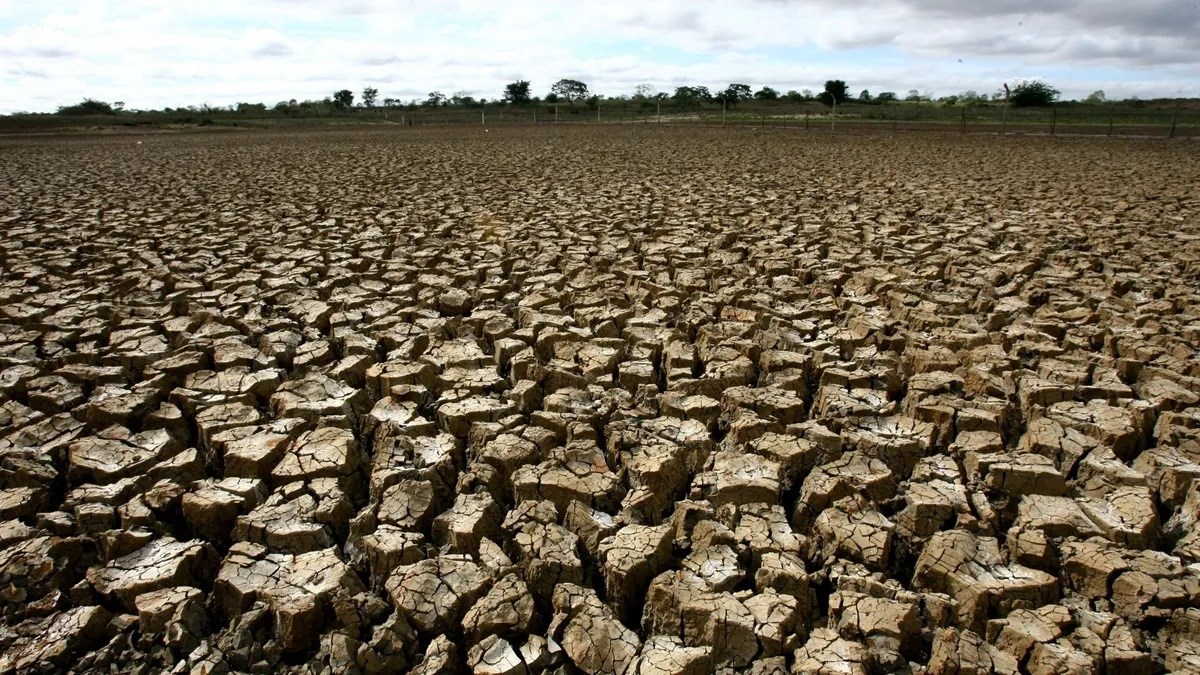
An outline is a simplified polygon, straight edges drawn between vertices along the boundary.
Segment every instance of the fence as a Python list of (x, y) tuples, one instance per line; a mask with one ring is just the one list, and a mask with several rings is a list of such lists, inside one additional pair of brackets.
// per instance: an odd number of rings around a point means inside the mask
[(1098, 105), (1068, 103), (1039, 108), (1016, 108), (995, 104), (960, 106), (906, 102), (883, 104), (848, 103), (832, 109), (815, 102), (749, 101), (729, 110), (710, 104), (679, 107), (672, 102), (611, 100), (596, 105), (543, 103), (520, 106), (489, 104), (482, 107), (442, 106), (357, 109), (327, 114), (247, 113), (221, 109), (132, 112), (117, 115), (66, 117), (54, 115), (11, 116), (0, 119), (0, 131), (33, 131), (67, 127), (204, 125), (264, 127), (268, 126), (367, 122), (421, 126), (434, 125), (534, 125), (637, 124), (749, 126), (827, 130), (956, 131), (966, 133), (995, 133), (1060, 135), (1077, 134), (1119, 136), (1200, 137), (1200, 101)]
[(536, 106), (465, 110), (438, 108), (398, 111), (388, 114), (387, 121), (418, 125), (478, 125), (493, 126), (513, 124), (652, 124), (722, 126), (747, 126), (836, 130), (955, 131), (966, 133), (1125, 136), (1200, 137), (1200, 108), (1060, 105), (1041, 108), (1006, 108), (1002, 106), (973, 107), (905, 104), (881, 105), (850, 104), (831, 109), (824, 106), (746, 107), (725, 110), (709, 107), (687, 110), (664, 108), (605, 107), (602, 103), (598, 108)]

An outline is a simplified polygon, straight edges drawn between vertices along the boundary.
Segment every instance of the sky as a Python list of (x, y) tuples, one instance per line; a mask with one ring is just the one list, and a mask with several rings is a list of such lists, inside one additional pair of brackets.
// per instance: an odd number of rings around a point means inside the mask
[(378, 88), (380, 98), (423, 99), (432, 91), (494, 99), (515, 79), (530, 80), (534, 95), (543, 96), (559, 78), (580, 79), (602, 96), (630, 95), (640, 83), (668, 92), (681, 85), (703, 85), (715, 90), (735, 81), (780, 90), (820, 90), (827, 79), (845, 79), (852, 93), (915, 90), (941, 96), (968, 90), (990, 93), (1017, 79), (1043, 79), (1073, 100), (1102, 89), (1110, 98), (1200, 96), (1200, 0), (629, 0), (576, 3), (569, 0), (203, 0), (0, 0), (0, 112), (48, 112), (89, 97), (140, 109), (323, 98), (340, 89)]

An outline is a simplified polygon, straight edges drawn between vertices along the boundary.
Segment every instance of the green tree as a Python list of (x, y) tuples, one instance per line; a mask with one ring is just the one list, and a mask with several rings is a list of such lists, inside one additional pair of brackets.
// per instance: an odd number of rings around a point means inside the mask
[(505, 93), (503, 101), (516, 105), (521, 105), (531, 103), (530, 85), (529, 81), (523, 80), (519, 80), (505, 85)]
[(780, 96), (778, 91), (768, 86), (764, 86), (754, 94), (754, 98), (758, 100), (769, 101), (773, 101), (778, 100)]
[(873, 100), (869, 90), (865, 89), (859, 93), (858, 100), (865, 103), (869, 103)]
[(802, 93), (795, 90), (789, 90), (784, 94), (782, 98), (787, 101), (792, 102), (799, 102), (805, 100), (804, 96)]
[(835, 102), (842, 105), (849, 97), (848, 86), (844, 80), (829, 80), (825, 82), (824, 89), (820, 96), (821, 100), (825, 105), (832, 106)]
[(334, 93), (332, 98), (334, 106), (341, 109), (346, 109), (353, 106), (354, 95), (352, 91), (348, 89), (343, 89)]
[(438, 91), (434, 91), (429, 93), (425, 102), (425, 105), (434, 106), (443, 106), (447, 104), (448, 100), (445, 95)]
[(718, 102), (722, 102), (730, 108), (736, 107), (737, 103), (742, 100), (746, 100), (752, 97), (752, 93), (751, 89), (748, 85), (740, 83), (731, 83), (726, 89), (718, 93), (714, 96), (714, 100)]
[(573, 79), (563, 78), (556, 82), (551, 88), (550, 93), (568, 101), (573, 106), (576, 101), (588, 98), (588, 87), (585, 83)]
[(1057, 99), (1061, 92), (1045, 82), (1037, 80), (1027, 80), (1019, 82), (1011, 88), (1011, 103), (1017, 107), (1026, 107), (1047, 106), (1053, 104)]
[(362, 92), (362, 103), (363, 107), (370, 109), (376, 106), (378, 95), (378, 89), (371, 87), (365, 87)]
[(1102, 90), (1096, 90), (1090, 94), (1084, 99), (1084, 103), (1095, 105), (1105, 104), (1107, 101), (1106, 93)]
[(107, 102), (87, 98), (77, 104), (69, 106), (60, 106), (56, 112), (60, 115), (88, 115), (113, 114), (115, 109)]
[(682, 86), (677, 87), (672, 98), (677, 106), (684, 108), (698, 107), (702, 103), (709, 101), (711, 96), (707, 87), (699, 86)]
[(893, 102), (899, 99), (895, 92), (888, 91), (884, 91), (879, 94), (875, 97), (875, 100), (880, 103), (884, 103)]

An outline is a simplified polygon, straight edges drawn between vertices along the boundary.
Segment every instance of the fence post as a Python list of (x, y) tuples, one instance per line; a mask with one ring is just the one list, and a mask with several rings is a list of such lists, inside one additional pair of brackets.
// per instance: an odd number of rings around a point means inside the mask
[(964, 104), (961, 111), (960, 133), (966, 133), (966, 108)]
[(832, 102), (831, 123), (831, 132), (835, 131), (836, 113), (836, 107), (837, 103), (836, 96), (830, 96)]
[(721, 126), (724, 127), (726, 123), (726, 102), (723, 96), (722, 101), (722, 109)]
[(656, 119), (656, 123), (661, 124), (661, 101), (658, 101), (657, 106)]
[(1170, 131), (1169, 138), (1173, 138), (1175, 137), (1177, 122), (1180, 106), (1179, 100), (1177, 102), (1173, 112), (1172, 119), (1171, 127)]
[(1054, 136), (1056, 132), (1057, 114), (1057, 104), (1052, 107), (1052, 123), (1050, 135)]
[(810, 127), (810, 112), (806, 110), (805, 115), (805, 128), (807, 131)]
[(1002, 109), (1002, 134), (1006, 134), (1007, 120), (1007, 113), (1009, 105), (1006, 97), (1006, 100)]
[(486, 115), (485, 111), (481, 108), (481, 125), (486, 125)]
[(1115, 102), (1110, 105), (1110, 112), (1108, 128), (1108, 136), (1112, 136), (1113, 132), (1114, 119), (1115, 113)]
[(597, 100), (596, 117), (597, 124), (598, 123), (600, 123), (600, 109), (599, 100)]

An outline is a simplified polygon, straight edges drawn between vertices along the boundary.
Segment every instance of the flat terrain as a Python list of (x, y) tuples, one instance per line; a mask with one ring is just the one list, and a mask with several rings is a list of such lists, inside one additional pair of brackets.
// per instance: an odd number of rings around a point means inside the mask
[(5, 139), (0, 150), (0, 672), (76, 672), (651, 673), (1139, 673), (1200, 671), (1200, 156), (1193, 142), (638, 127), (415, 129)]

